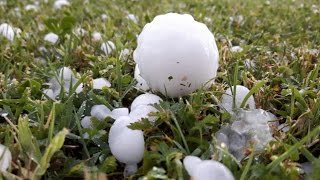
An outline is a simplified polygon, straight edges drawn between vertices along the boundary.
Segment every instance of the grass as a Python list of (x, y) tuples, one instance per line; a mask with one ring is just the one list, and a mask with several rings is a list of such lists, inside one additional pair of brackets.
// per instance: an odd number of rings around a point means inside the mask
[[(128, 179), (189, 179), (182, 165), (183, 156), (191, 154), (206, 159), (217, 158), (226, 165), (233, 173), (236, 179), (317, 179), (320, 175), (319, 145), (320, 121), (320, 85), (319, 70), (320, 30), (319, 15), (320, 7), (317, 0), (273, 1), (236, 1), (189, 0), (177, 1), (170, 0), (140, 1), (110, 0), (92, 1), (72, 0), (71, 6), (56, 10), (52, 9), (53, 0), (39, 2), (39, 11), (26, 11), (24, 7), (29, 1), (8, 0), (6, 5), (0, 5), (0, 23), (6, 22), (23, 30), (22, 34), (11, 42), (0, 36), (0, 111), (8, 113), (7, 117), (0, 117), (0, 143), (8, 146), (13, 156), (11, 168), (1, 174), (3, 179), (70, 179), (74, 178), (99, 179), (121, 179), (124, 166), (113, 157), (107, 143), (108, 132), (113, 122), (110, 118), (103, 122), (96, 121), (94, 129), (82, 129), (79, 122), (82, 116), (90, 113), (90, 106), (97, 104), (104, 104), (111, 108), (129, 107), (134, 98), (142, 93), (132, 87), (134, 83), (133, 76), (134, 64), (132, 53), (136, 46), (136, 35), (140, 33), (144, 25), (152, 20), (156, 15), (171, 12), (188, 13), (193, 15), (195, 19), (206, 24), (216, 37), (220, 55), (220, 65), (215, 85), (207, 91), (200, 90), (188, 96), (178, 99), (162, 98), (166, 101), (155, 107), (161, 111), (155, 114), (160, 118), (154, 126), (145, 121), (131, 125), (131, 128), (144, 130), (146, 146), (144, 159), (139, 165), (139, 171)], [(232, 84), (242, 84), (249, 88), (254, 95), (258, 107), (275, 114), (280, 122), (289, 126), (289, 131), (285, 132), (274, 129), (274, 141), (269, 144), (263, 152), (252, 154), (249, 148), (247, 158), (238, 163), (228, 152), (216, 146), (214, 135), (221, 127), (229, 121), (229, 115), (220, 110), (218, 101), (225, 89)], [(87, 86), (81, 95), (74, 94), (75, 88), (67, 94), (62, 92), (57, 101), (46, 100), (42, 91), (50, 77), (56, 76), (57, 70), (63, 66), (70, 66)], [(106, 57), (100, 50), (100, 42), (92, 42), (90, 34), (95, 31), (102, 32), (104, 42), (111, 39), (118, 48)], [(111, 81), (112, 87), (93, 92), (89, 86), (92, 78), (103, 77)], [(53, 46), (42, 39), (47, 32), (53, 32), (59, 35), (59, 41)], [(313, 171), (310, 175), (302, 173), (301, 163), (308, 161), (312, 163)], [(79, 37), (73, 33), (73, 28), (83, 27), (89, 34)], [(103, 134), (90, 140), (82, 138), (85, 131), (93, 137), (99, 130), (103, 130)], [(244, 50), (239, 53), (230, 53), (230, 46), (240, 45)], [(131, 52), (128, 58), (120, 59), (120, 53), (125, 47)], [(135, 23), (125, 17), (130, 13), (135, 14), (139, 21)], [(109, 16), (106, 20), (101, 19), (102, 14)], [(41, 46), (46, 47), (47, 51), (38, 50)]]

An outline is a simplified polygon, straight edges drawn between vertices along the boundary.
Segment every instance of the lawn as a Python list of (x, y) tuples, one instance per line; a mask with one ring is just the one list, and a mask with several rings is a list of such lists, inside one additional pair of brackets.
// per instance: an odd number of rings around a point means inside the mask
[[(158, 118), (153, 126), (146, 119), (129, 127), (143, 132), (145, 144), (143, 160), (138, 164), (138, 171), (125, 178), (132, 179), (190, 179), (189, 175), (183, 165), (183, 158), (188, 155), (193, 155), (205, 160), (213, 159), (222, 163), (230, 169), (235, 179), (320, 179), (320, 144), (319, 140), (320, 128), (320, 5), (318, 0), (259, 0), (255, 1), (237, 0), (216, 1), (212, 0), (152, 0), (69, 0), (70, 4), (58, 8), (54, 7), (54, 0), (0, 0), (0, 24), (6, 23), (15, 28), (15, 37), (11, 40), (0, 35), (0, 144), (7, 146), (13, 156), (9, 169), (0, 172), (0, 179), (123, 179), (124, 164), (120, 162), (112, 155), (108, 142), (109, 131), (115, 119), (108, 117), (102, 121), (92, 118), (93, 128), (84, 128), (81, 123), (82, 117), (90, 115), (91, 106), (103, 104), (111, 110), (117, 108), (129, 108), (133, 100), (143, 92), (135, 87), (133, 53), (137, 46), (137, 37), (147, 23), (151, 22), (156, 15), (172, 12), (191, 14), (197, 21), (205, 23), (215, 37), (219, 52), (219, 67), (215, 82), (209, 89), (200, 89), (186, 96), (178, 98), (170, 98), (156, 92), (164, 100), (154, 107), (159, 111), (152, 114)], [(245, 149), (245, 157), (239, 160), (217, 143), (215, 133), (232, 122), (231, 115), (220, 107), (221, 98), (227, 88), (233, 85), (243, 85), (252, 90), (256, 107), (276, 115), (276, 125), (270, 126), (274, 138), (260, 151), (256, 151), (250, 146)], [(50, 98), (46, 92), (50, 79), (59, 79), (59, 70), (63, 66), (71, 69), (77, 81), (66, 91), (60, 90), (55, 98)], [(104, 78), (110, 82), (110, 87), (93, 88), (93, 79)], [(49, 42), (45, 37), (49, 32), (58, 35)], [(77, 88), (83, 84), (83, 90), (79, 93)], [(107, 42), (105, 48), (100, 48), (103, 42)]]

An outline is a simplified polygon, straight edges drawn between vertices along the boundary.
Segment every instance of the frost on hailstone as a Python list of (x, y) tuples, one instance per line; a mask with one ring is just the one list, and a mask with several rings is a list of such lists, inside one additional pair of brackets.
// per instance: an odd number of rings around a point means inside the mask
[(0, 35), (4, 36), (6, 38), (11, 41), (15, 40), (14, 39), (14, 34), (15, 36), (14, 30), (9, 24), (5, 23), (4, 23), (0, 25)]
[(231, 172), (226, 166), (221, 163), (217, 161), (211, 160), (202, 160), (199, 158), (195, 156), (186, 156), (183, 161), (184, 166), (188, 173), (191, 177), (194, 180), (234, 180), (233, 174)]
[(172, 97), (177, 97), (187, 95), (200, 88), (205, 84), (208, 83), (209, 85), (213, 83), (212, 79), (216, 76), (218, 65), (218, 61), (219, 55), (214, 36), (210, 31), (205, 24), (195, 21), (191, 15), (185, 14), (168, 13), (168, 14), (156, 16), (151, 23), (146, 24), (138, 38), (137, 48), (134, 52), (134, 59), (139, 67), (142, 77), (153, 91), (158, 91), (165, 95)]
[(231, 154), (233, 154), (240, 161), (245, 155), (245, 149), (250, 147), (250, 143), (254, 145), (254, 150), (259, 151), (263, 150), (266, 145), (273, 139), (271, 130), (269, 126), (270, 121), (274, 121), (276, 117), (271, 113), (265, 111), (261, 109), (251, 109), (249, 110), (237, 109), (234, 113), (231, 118), (232, 124), (220, 130), (216, 133), (216, 138), (219, 145), (224, 144), (227, 148)]
[(0, 145), (0, 173), (1, 175), (1, 171), (6, 171), (9, 167), (11, 163), (12, 157), (10, 150), (5, 146), (1, 144)]
[[(230, 87), (232, 88), (228, 88), (222, 96), (221, 105), (224, 109), (230, 113), (232, 113), (233, 105), (233, 95), (232, 91), (234, 90), (234, 86)], [(236, 86), (235, 99), (235, 108), (240, 108), (240, 106), (242, 103), (242, 102), (250, 90), (247, 88), (243, 86), (239, 85)], [(249, 109), (255, 109), (255, 102), (253, 96), (251, 95), (247, 101), (245, 105), (245, 107), (249, 107)]]

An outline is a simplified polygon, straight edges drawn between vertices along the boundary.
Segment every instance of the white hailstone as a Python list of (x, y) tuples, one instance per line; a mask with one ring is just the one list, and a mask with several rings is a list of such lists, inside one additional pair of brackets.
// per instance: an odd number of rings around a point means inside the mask
[(213, 83), (212, 79), (216, 76), (218, 65), (219, 54), (213, 34), (210, 31), (205, 24), (195, 21), (191, 15), (185, 14), (168, 13), (168, 14), (156, 16), (152, 22), (147, 24), (139, 36), (136, 50), (134, 52), (134, 59), (139, 66), (141, 72), (141, 76), (145, 79), (150, 88), (154, 91), (160, 91), (161, 93), (170, 97), (177, 97), (187, 95), (200, 88), (206, 85), (210, 85)]
[(129, 14), (127, 15), (127, 19), (128, 19), (134, 22), (134, 23), (138, 23), (138, 18), (133, 14)]
[(86, 116), (80, 120), (82, 121), (80, 122), (82, 127), (85, 128), (91, 128), (92, 127), (91, 116)]
[(98, 41), (102, 40), (102, 36), (101, 33), (95, 31), (95, 32), (92, 33), (92, 40), (94, 41)]
[(53, 7), (56, 9), (59, 9), (63, 7), (64, 6), (70, 6), (70, 4), (68, 0), (56, 0), (54, 3)]
[(109, 116), (111, 116), (111, 110), (107, 107), (104, 105), (94, 105), (91, 109), (91, 116), (95, 117), (100, 120), (102, 120)]
[(194, 156), (189, 155), (191, 156), (186, 156), (183, 160), (183, 164), (186, 170), (190, 176), (193, 174), (194, 174), (195, 167), (203, 161), (198, 157)]
[(139, 64), (136, 64), (134, 73), (134, 77), (136, 80), (137, 81), (136, 88), (143, 90), (141, 91), (146, 91), (150, 89), (149, 86), (148, 86), (146, 81), (141, 77), (140, 72), (138, 65)]
[(45, 35), (44, 40), (52, 44), (54, 44), (58, 41), (59, 37), (57, 34), (53, 33), (49, 33)]
[(39, 8), (39, 6), (34, 4), (29, 4), (25, 6), (25, 10), (28, 11), (37, 11)]
[(114, 43), (112, 41), (108, 41), (104, 43), (103, 42), (100, 49), (107, 55), (108, 55), (116, 48)]
[(85, 29), (78, 27), (80, 28), (76, 28), (74, 31), (75, 35), (80, 36), (80, 37), (84, 36), (87, 32)]
[(58, 80), (63, 79), (65, 81), (71, 81), (74, 77), (74, 75), (71, 69), (67, 67), (64, 67), (60, 69), (59, 72), (59, 76), (57, 77), (61, 78)]
[(129, 109), (127, 108), (116, 108), (112, 110), (111, 113), (111, 117), (114, 119), (116, 119), (122, 116), (128, 116), (129, 114)]
[(5, 146), (1, 144), (0, 145), (0, 173), (2, 170), (2, 172), (6, 171), (9, 167), (11, 163), (12, 157), (10, 150)]
[[(233, 107), (233, 96), (231, 92), (231, 88), (228, 88), (222, 96), (221, 105), (224, 109), (230, 113), (232, 113)], [(236, 108), (240, 108), (240, 106), (245, 97), (249, 92), (250, 90), (244, 86), (238, 85), (236, 87), (235, 107)], [(249, 109), (254, 109), (256, 108), (254, 99), (252, 95), (248, 98), (248, 99), (245, 105), (245, 107), (249, 106)], [(232, 85), (232, 90), (233, 92), (234, 88)]]
[(14, 39), (14, 34), (15, 36), (14, 30), (9, 24), (5, 23), (4, 23), (0, 25), (0, 35), (4, 36), (6, 38), (11, 41), (15, 40)]
[(44, 88), (43, 93), (46, 95), (50, 98), (54, 100), (56, 96), (53, 91), (52, 89), (45, 89)]
[(143, 105), (148, 105), (159, 104), (162, 100), (159, 96), (149, 93), (145, 93), (140, 95), (135, 98), (131, 105), (131, 111), (135, 110), (138, 106)]
[(78, 87), (76, 88), (75, 92), (78, 94), (82, 92), (83, 90), (83, 85), (84, 87), (83, 83), (80, 83)]
[(231, 172), (226, 166), (221, 163), (217, 161), (211, 160), (202, 160), (194, 156), (186, 156), (184, 160), (183, 159), (183, 163), (188, 173), (192, 178), (194, 180), (234, 180), (234, 178)]
[(120, 58), (121, 60), (125, 60), (129, 57), (130, 53), (130, 50), (126, 48), (122, 50), (121, 50), (120, 54)]
[(243, 50), (244, 49), (239, 46), (234, 46), (230, 48), (230, 51), (234, 53), (239, 53), (243, 51)]
[(94, 79), (93, 82), (93, 89), (102, 89), (104, 87), (111, 87), (111, 83), (104, 78), (96, 78), (98, 79)]
[(143, 132), (140, 130), (133, 130), (128, 128), (127, 126), (134, 122), (130, 117), (126, 116), (121, 116), (115, 121), (110, 130), (109, 135), (108, 141), (110, 149), (114, 157), (119, 161), (126, 164), (124, 174), (129, 175), (135, 173), (137, 170), (137, 164), (143, 159), (144, 149), (144, 141)]
[(150, 105), (140, 105), (138, 106), (137, 106), (134, 110), (129, 113), (129, 117), (136, 121), (138, 121), (142, 119), (142, 118), (146, 118), (147, 119), (152, 123), (154, 123), (157, 119), (157, 117), (148, 115), (153, 112), (158, 112), (158, 110), (154, 107)]
[(108, 15), (106, 14), (102, 14), (101, 17), (102, 20), (106, 20), (108, 17)]

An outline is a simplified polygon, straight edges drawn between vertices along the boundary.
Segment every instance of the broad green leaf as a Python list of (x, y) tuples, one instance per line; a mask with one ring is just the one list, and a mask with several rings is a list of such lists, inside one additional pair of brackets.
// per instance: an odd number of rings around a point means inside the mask
[(29, 119), (26, 117), (22, 117), (19, 119), (18, 126), (18, 130), (19, 130), (18, 134), (18, 138), (24, 152), (34, 161), (38, 164), (40, 163), (41, 156), (41, 152), (38, 144), (29, 127)]
[(64, 129), (58, 133), (52, 140), (49, 145), (46, 149), (46, 150), (42, 158), (41, 159), (40, 163), (37, 168), (36, 173), (36, 174), (41, 176), (42, 175), (46, 172), (46, 170), (50, 165), (50, 161), (55, 152), (56, 152), (63, 146), (65, 139), (66, 135), (70, 132), (66, 129)]

